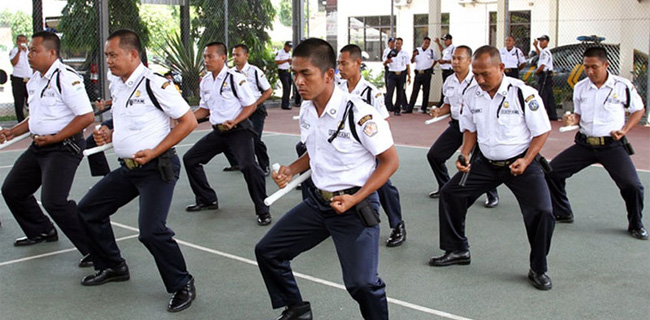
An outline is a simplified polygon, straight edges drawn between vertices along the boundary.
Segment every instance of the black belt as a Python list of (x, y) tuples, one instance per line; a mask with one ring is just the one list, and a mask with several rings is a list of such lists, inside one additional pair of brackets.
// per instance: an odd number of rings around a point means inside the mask
[[(84, 139), (83, 133), (79, 132), (65, 139), (78, 140)], [(39, 135), (37, 134), (33, 134), (31, 135), (32, 139), (37, 136)], [(55, 134), (50, 134), (53, 135)]]
[(228, 129), (222, 124), (214, 124), (216, 125), (212, 125), (212, 128), (217, 131), (221, 133), (222, 133), (235, 129), (239, 127), (239, 125), (236, 125), (229, 129)]
[(406, 70), (402, 70), (404, 71), (389, 71), (390, 74), (401, 75), (401, 74), (406, 72)]
[(331, 198), (335, 196), (346, 194), (350, 195), (356, 193), (359, 189), (360, 191), (360, 187), (354, 187), (346, 189), (332, 192), (318, 189), (315, 189), (315, 193), (321, 197), (321, 199), (328, 203), (329, 203)]
[(24, 83), (28, 82), (30, 78), (27, 78), (17, 77), (13, 75), (10, 75), (10, 77), (12, 81), (14, 80), (18, 80), (24, 82)]
[[(127, 169), (132, 170), (139, 167), (143, 166), (136, 161), (132, 158), (118, 158), (119, 163), (127, 168)], [(163, 153), (158, 157), (160, 157), (169, 153), (170, 153), (170, 156), (176, 155), (176, 149), (172, 147)], [(159, 158), (157, 157), (147, 163), (151, 163), (157, 159)]]
[(423, 70), (416, 70), (416, 73), (419, 74), (430, 74), (432, 70), (430, 69), (425, 69)]
[(527, 152), (524, 152), (514, 157), (504, 160), (491, 160), (485, 157), (484, 157), (488, 162), (490, 164), (495, 167), (501, 168), (505, 168), (512, 164), (513, 163), (518, 159), (523, 157), (526, 153)]
[(586, 136), (585, 134), (578, 132), (576, 135), (576, 140), (577, 142), (591, 146), (606, 146), (619, 141), (613, 139), (612, 137), (598, 137)]

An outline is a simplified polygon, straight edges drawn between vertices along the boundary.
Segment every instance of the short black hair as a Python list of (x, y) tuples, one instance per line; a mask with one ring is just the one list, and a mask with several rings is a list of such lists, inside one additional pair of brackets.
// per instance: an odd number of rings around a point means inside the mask
[(16, 40), (17, 40), (22, 37), (22, 38), (26, 38), (28, 37), (24, 34), (20, 34), (16, 36)]
[(42, 38), (42, 42), (43, 46), (50, 50), (55, 50), (57, 57), (60, 57), (60, 40), (58, 36), (54, 33), (47, 31), (39, 31), (32, 35), (32, 39), (35, 38)]
[(300, 43), (294, 50), (293, 57), (300, 57), (309, 59), (313, 65), (320, 69), (323, 73), (331, 69), (335, 69), (336, 65), (336, 55), (332, 46), (324, 40), (317, 38), (308, 38)]
[(502, 62), (501, 59), (499, 50), (495, 47), (494, 46), (484, 45), (476, 50), (473, 56), (473, 59), (477, 60), (476, 59), (486, 54), (488, 54), (490, 57), (493, 63), (497, 63), (497, 64)]
[(222, 56), (227, 56), (227, 51), (228, 53), (227, 47), (224, 43), (216, 41), (215, 41), (207, 43), (205, 47), (206, 48), (212, 46), (217, 46), (217, 53)]
[(122, 49), (129, 50), (136, 50), (141, 57), (142, 53), (142, 44), (140, 38), (136, 32), (130, 29), (120, 29), (111, 33), (107, 39), (109, 41), (115, 38), (119, 38), (119, 45)]
[(427, 40), (431, 41), (431, 38), (427, 36), (426, 35), (423, 39), (423, 40)]
[(403, 39), (401, 37), (397, 37), (396, 40), (397, 41), (402, 41), (403, 43)]
[(346, 52), (348, 52), (351, 58), (354, 59), (361, 59), (361, 50), (359, 46), (354, 44), (349, 44), (345, 46), (340, 50), (341, 53)]
[(607, 53), (604, 47), (596, 46), (588, 48), (584, 51), (583, 57), (595, 57), (602, 61), (603, 62), (607, 62)]
[(454, 51), (455, 52), (459, 49), (463, 49), (467, 51), (468, 57), (472, 57), (472, 55), (473, 53), (471, 48), (465, 45), (456, 46), (456, 47)]
[(247, 54), (249, 53), (249, 48), (244, 44), (238, 44), (234, 46), (233, 49), (240, 48)]

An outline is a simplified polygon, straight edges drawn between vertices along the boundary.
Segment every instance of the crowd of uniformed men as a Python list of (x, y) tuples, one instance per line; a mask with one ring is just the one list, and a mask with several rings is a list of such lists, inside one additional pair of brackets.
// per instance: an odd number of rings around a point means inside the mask
[[(402, 38), (390, 39), (383, 55), (387, 92), (386, 96), (360, 75), (362, 51), (357, 45), (345, 45), (338, 54), (326, 41), (310, 37), (294, 47), (289, 41), (275, 58), (283, 88), (282, 108), (290, 109), (289, 96), (293, 86), (296, 105), (303, 99), (299, 116), (301, 157), (271, 173), (278, 187), (284, 187), (298, 174), (311, 169), (311, 178), (302, 184), (303, 201), (281, 217), (255, 247), (256, 257), (274, 308), (286, 308), (277, 319), (312, 319), (311, 305), (301, 297), (289, 261), (331, 236), (340, 260), (344, 284), (365, 319), (388, 319), (385, 284), (378, 275), (379, 207), (384, 207), (392, 231), (385, 245), (395, 248), (407, 240), (398, 189), (388, 180), (400, 165), (388, 122), (389, 114), (412, 113), (420, 90), (424, 91), (420, 111), (435, 118), (450, 114), (449, 126), (426, 155), (439, 189), (428, 196), (439, 199), (439, 245), (445, 254), (429, 259), (430, 266), (466, 265), (472, 262), (464, 224), (468, 209), (481, 194), (487, 193), (486, 207), (497, 207), (499, 199), (495, 188), (504, 183), (514, 194), (520, 206), (530, 246), (529, 280), (536, 289), (551, 290), (546, 263), (555, 222), (574, 222), (565, 187), (566, 179), (592, 163), (601, 163), (618, 186), (626, 205), (629, 233), (636, 239), (649, 239), (642, 222), (643, 188), (630, 157), (632, 149), (624, 136), (640, 121), (645, 107), (631, 82), (609, 73), (606, 50), (595, 45), (583, 53), (586, 78), (576, 85), (574, 93), (575, 112), (563, 116), (564, 125), (580, 125), (574, 144), (549, 163), (539, 154), (551, 130), (550, 121), (557, 119), (551, 88), (553, 64), (547, 36), (540, 37), (533, 43), (540, 56), (537, 71), (539, 89), (534, 89), (517, 78), (526, 58), (510, 36), (504, 48), (453, 46), (451, 34), (435, 40), (439, 50), (433, 50), (429, 36), (409, 56), (402, 48)], [(37, 31), (28, 43), (23, 35), (9, 57), (17, 67), (11, 81), (25, 86), (16, 99), (29, 102), (29, 116), (10, 129), (0, 130), (0, 143), (28, 132), (34, 141), (16, 161), (2, 185), (2, 195), (25, 235), (13, 244), (23, 246), (59, 240), (57, 230), (38, 204), (33, 194), (42, 187), (41, 205), (83, 256), (78, 266), (95, 268), (96, 272), (81, 279), (81, 285), (90, 286), (130, 279), (129, 269), (116, 243), (109, 217), (139, 195), (139, 239), (153, 256), (167, 291), (172, 294), (167, 310), (173, 313), (188, 308), (196, 296), (194, 278), (189, 272), (180, 249), (166, 220), (182, 165), (174, 147), (196, 127), (199, 120), (207, 119), (214, 128), (183, 155), (182, 161), (196, 200), (186, 211), (215, 210), (220, 206), (216, 193), (210, 186), (203, 168), (218, 153), (226, 154), (232, 167), (243, 173), (260, 226), (272, 224), (269, 207), (265, 204), (269, 157), (261, 136), (266, 115), (264, 104), (273, 91), (261, 68), (248, 64), (248, 47), (240, 43), (233, 48), (234, 67), (227, 68), (228, 47), (220, 42), (209, 42), (202, 51), (206, 72), (200, 84), (200, 106), (193, 111), (168, 78), (155, 74), (141, 62), (142, 47), (138, 34), (129, 30), (117, 30), (108, 37), (105, 50), (111, 99), (98, 101), (96, 108), (112, 108), (112, 119), (99, 125), (85, 141), (83, 132), (95, 119), (81, 76), (60, 61), (60, 41), (54, 33)], [(78, 203), (67, 198), (84, 148), (112, 143), (121, 166), (111, 172), (103, 153), (89, 157), (92, 175), (103, 176)], [(428, 105), (433, 67), (439, 63), (444, 81), (440, 103), (429, 110)], [(455, 162), (458, 173), (450, 177), (445, 163), (460, 147), (460, 155)], [(411, 100), (406, 100), (405, 83), (415, 77)], [(33, 72), (25, 72), (26, 58)]]

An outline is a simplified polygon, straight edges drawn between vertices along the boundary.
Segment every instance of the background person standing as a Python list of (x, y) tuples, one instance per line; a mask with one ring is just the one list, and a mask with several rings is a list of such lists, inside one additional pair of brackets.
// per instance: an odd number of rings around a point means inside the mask
[(14, 103), (17, 122), (21, 122), (25, 119), (24, 110), (28, 98), (27, 83), (33, 72), (28, 61), (28, 54), (27, 37), (21, 34), (16, 37), (16, 46), (10, 51), (9, 56), (10, 61), (13, 67), (13, 71), (10, 77), (12, 86), (12, 91), (14, 99)]
[[(544, 35), (534, 40), (533, 44), (537, 53), (539, 56), (535, 73), (537, 77), (538, 91), (546, 109), (549, 119), (553, 121), (558, 119), (557, 117), (555, 101), (553, 93), (553, 55), (548, 47), (549, 39), (548, 35)], [(538, 46), (539, 43), (541, 50)]]

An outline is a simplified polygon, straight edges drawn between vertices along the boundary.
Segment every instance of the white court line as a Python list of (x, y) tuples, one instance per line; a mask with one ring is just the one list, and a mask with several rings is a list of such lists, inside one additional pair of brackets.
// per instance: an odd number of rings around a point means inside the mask
[[(78, 249), (74, 248), (69, 248), (71, 249), (66, 249), (52, 252), (33, 256), (8, 261), (0, 263), (0, 267), (7, 265), (18, 263), (46, 257), (64, 253), (75, 251)], [(118, 239), (116, 239), (116, 241), (120, 241), (129, 239), (134, 238), (138, 236), (138, 234), (134, 235), (132, 235), (123, 237)]]
[[(418, 311), (454, 320), (471, 320), (471, 319), (445, 312), (418, 305), (397, 299), (388, 297), (387, 301), (394, 304)], [(221, 251), (205, 247), (182, 240), (176, 239), (179, 244), (212, 254), (251, 265), (257, 266), (256, 261)], [(347, 290), (344, 286), (340, 284), (301, 273), (293, 272), (294, 276), (300, 278), (331, 287), (343, 290)], [(139, 229), (119, 223), (112, 222), (113, 225), (118, 227), (137, 232)]]

